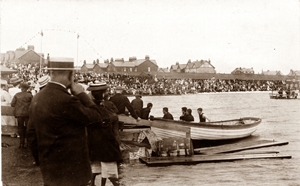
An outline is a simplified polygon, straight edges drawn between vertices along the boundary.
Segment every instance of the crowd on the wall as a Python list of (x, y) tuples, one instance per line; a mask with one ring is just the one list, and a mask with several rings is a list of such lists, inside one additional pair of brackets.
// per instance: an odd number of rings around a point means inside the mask
[[(158, 78), (155, 76), (145, 75), (135, 76), (111, 73), (112, 74), (105, 73), (101, 74), (93, 73), (87, 73), (75, 72), (75, 81), (87, 85), (97, 80), (105, 82), (110, 86), (110, 91), (113, 92), (115, 87), (120, 86), (124, 87), (127, 95), (134, 95), (137, 91), (141, 94), (146, 95), (163, 95), (174, 94), (176, 95), (209, 92), (229, 92), (252, 91), (266, 91), (277, 90), (281, 87), (295, 89), (299, 89), (298, 86), (289, 87), (287, 82), (283, 81), (249, 80), (226, 80), (211, 78), (213, 79), (192, 79), (188, 78), (174, 79)], [(25, 82), (29, 82), (33, 90), (38, 79), (44, 75), (48, 74), (47, 70), (40, 70), (39, 64), (30, 64), (26, 65), (20, 64), (13, 64), (8, 67), (17, 70), (17, 72), (9, 76), (7, 80), (13, 76), (24, 79)]]

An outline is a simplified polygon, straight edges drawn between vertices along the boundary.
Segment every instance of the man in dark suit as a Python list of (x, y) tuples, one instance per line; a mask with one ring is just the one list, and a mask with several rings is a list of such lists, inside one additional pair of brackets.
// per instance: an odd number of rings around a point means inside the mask
[(127, 96), (123, 95), (122, 93), (124, 89), (120, 86), (117, 86), (115, 90), (115, 95), (110, 98), (110, 102), (111, 100), (115, 105), (117, 108), (119, 112), (116, 114), (125, 114), (125, 110), (127, 109), (130, 113), (132, 117), (138, 120), (138, 117)]
[(148, 120), (149, 119), (149, 115), (153, 106), (153, 104), (152, 103), (148, 103), (146, 108), (143, 108), (141, 114), (141, 119), (145, 119)]
[(172, 114), (170, 114), (167, 107), (164, 107), (163, 110), (163, 115), (164, 113), (163, 119), (175, 120), (174, 119), (173, 117)]
[(31, 140), (36, 138), (38, 151), (38, 156), (41, 170), (43, 177), (44, 185), (62, 185), (66, 186), (81, 185), (90, 185), (92, 176), (88, 151), (86, 131), (85, 127), (94, 123), (102, 122), (102, 118), (98, 112), (97, 107), (91, 100), (85, 92), (84, 94), (84, 89), (81, 85), (73, 83), (74, 75), (73, 76), (74, 64), (73, 59), (69, 58), (50, 58), (48, 65), (48, 70), (50, 70), (51, 81), (38, 93), (34, 97), (30, 106), (30, 117), (28, 127), (28, 135)]

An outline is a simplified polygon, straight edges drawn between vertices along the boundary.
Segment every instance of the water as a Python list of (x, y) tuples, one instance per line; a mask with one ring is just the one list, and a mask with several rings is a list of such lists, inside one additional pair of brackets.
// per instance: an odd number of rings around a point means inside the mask
[[(197, 185), (220, 185), (224, 186), (241, 185), (268, 185), (277, 186), (288, 185), (292, 186), (296, 185), (300, 185), (300, 133), (300, 99), (296, 100), (278, 100), (270, 99), (267, 92), (244, 92), (240, 93), (207, 93), (193, 95), (171, 96), (155, 96), (143, 97), (144, 105), (151, 101), (154, 105), (150, 115), (157, 117), (163, 117), (162, 108), (166, 106), (176, 119), (181, 115), (181, 107), (185, 106), (192, 109), (196, 121), (199, 121), (196, 110), (198, 107), (202, 107), (207, 117), (214, 121), (221, 120), (232, 119), (249, 116), (262, 118), (262, 122), (259, 126), (257, 131), (252, 135), (265, 139), (273, 139), (279, 141), (289, 141), (288, 145), (263, 148), (262, 150), (278, 151), (282, 154), (287, 155), (291, 155), (293, 159), (262, 159), (242, 160), (231, 162), (205, 163), (194, 165), (176, 165), (160, 167), (149, 167), (144, 164), (138, 162), (134, 162), (125, 165), (120, 174), (121, 182), (127, 185), (134, 186), (157, 185), (188, 186)], [(128, 99), (132, 100), (133, 96)]]

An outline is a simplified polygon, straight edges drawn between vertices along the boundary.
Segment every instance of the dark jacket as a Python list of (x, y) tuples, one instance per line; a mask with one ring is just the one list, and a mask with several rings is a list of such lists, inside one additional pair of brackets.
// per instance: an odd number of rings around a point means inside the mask
[(91, 126), (87, 127), (88, 135), (89, 153), (91, 162), (92, 161), (112, 162), (116, 161), (117, 162), (122, 162), (122, 157), (118, 142), (116, 139), (113, 129), (113, 125), (118, 124), (118, 117), (116, 113), (114, 113), (109, 109), (108, 109), (101, 105), (96, 101), (95, 101), (100, 111), (101, 115), (103, 119), (103, 123), (94, 125), (89, 125)]
[(13, 107), (15, 107), (15, 117), (29, 116), (29, 106), (31, 102), (33, 97), (31, 93), (27, 92), (20, 92), (16, 94), (15, 95), (12, 100), (11, 105)]
[(194, 117), (191, 115), (184, 115), (182, 118), (183, 121), (194, 121)]
[(119, 112), (117, 108), (112, 101), (107, 100), (103, 100), (105, 101), (103, 102), (106, 108), (107, 108), (112, 111), (112, 112), (117, 113)]
[(172, 113), (171, 115), (168, 111), (165, 115), (164, 113), (163, 119), (165, 119), (174, 120), (173, 115), (172, 117)]
[(60, 85), (49, 82), (44, 89), (35, 95), (30, 106), (30, 117), (28, 127), (28, 134), (31, 139), (37, 138), (39, 160), (45, 186), (46, 185), (65, 185), (69, 186), (78, 185), (86, 185), (91, 178), (91, 169), (88, 151), (86, 131), (85, 126), (93, 123), (102, 122), (102, 120), (97, 107), (84, 92), (76, 96), (70, 95), (66, 89)]
[(200, 113), (202, 114), (199, 114), (199, 119), (200, 121), (198, 122), (206, 122), (206, 116), (205, 118), (204, 113)]
[(141, 118), (141, 112), (143, 108), (143, 100), (139, 98), (136, 98), (132, 100), (131, 103), (132, 106), (139, 118), (140, 116)]
[(127, 96), (117, 93), (118, 94), (116, 94), (110, 98), (110, 102), (111, 100), (115, 105), (117, 108), (119, 112), (116, 114), (125, 114), (125, 107), (127, 108), (133, 118), (137, 119), (138, 117), (135, 112)]
[(147, 119), (148, 121), (149, 117), (149, 116), (151, 109), (147, 107), (145, 108), (143, 108), (141, 114), (141, 119)]

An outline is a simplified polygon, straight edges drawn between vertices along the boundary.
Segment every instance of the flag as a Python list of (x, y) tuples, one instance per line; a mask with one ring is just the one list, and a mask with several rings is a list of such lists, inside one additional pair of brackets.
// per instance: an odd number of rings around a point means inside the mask
[(80, 36), (78, 35), (80, 34), (77, 34), (77, 38), (78, 40)]
[(42, 37), (43, 35), (43, 31), (42, 30), (40, 34), (41, 34)]

